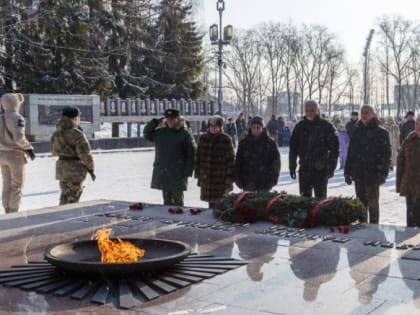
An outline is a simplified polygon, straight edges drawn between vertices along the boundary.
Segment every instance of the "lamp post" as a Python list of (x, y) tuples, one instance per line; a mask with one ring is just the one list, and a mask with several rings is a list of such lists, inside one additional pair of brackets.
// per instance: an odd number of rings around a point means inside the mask
[(219, 13), (219, 25), (215, 24), (212, 24), (209, 29), (210, 40), (212, 45), (218, 45), (218, 54), (217, 52), (218, 60), (219, 77), (218, 84), (218, 111), (221, 116), (222, 113), (223, 98), (222, 81), (222, 74), (224, 65), (223, 58), (223, 46), (230, 44), (233, 34), (233, 29), (232, 25), (228, 25), (223, 28), (222, 25), (222, 15), (225, 8), (225, 4), (224, 0), (218, 0), (216, 7)]

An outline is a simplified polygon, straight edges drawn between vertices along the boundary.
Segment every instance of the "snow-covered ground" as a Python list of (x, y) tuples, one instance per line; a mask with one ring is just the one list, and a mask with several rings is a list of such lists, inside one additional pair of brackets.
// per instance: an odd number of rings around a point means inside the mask
[[(94, 155), (97, 179), (94, 183), (88, 178), (85, 182), (85, 190), (82, 196), (81, 201), (100, 199), (106, 199), (149, 202), (154, 203), (162, 203), (161, 192), (150, 188), (154, 151), (149, 149), (124, 152), (99, 152)], [(54, 178), (56, 158), (45, 156), (28, 163), (27, 168), (27, 174), (21, 209), (28, 210), (57, 205), (60, 193), (58, 183)], [(405, 225), (405, 200), (395, 193), (395, 173), (391, 172), (387, 182), (381, 187), (380, 206), (380, 222), (386, 224)], [(282, 163), (281, 174), (276, 190), (285, 190), (291, 193), (298, 193), (298, 182), (290, 179), (288, 169), (288, 148), (281, 148)], [(349, 186), (344, 183), (342, 170), (337, 170), (334, 178), (330, 179), (328, 194), (354, 196), (354, 186)], [(185, 194), (185, 205), (190, 206), (207, 206), (199, 198), (199, 189), (196, 184), (196, 180), (190, 178), (189, 183), (189, 189)]]

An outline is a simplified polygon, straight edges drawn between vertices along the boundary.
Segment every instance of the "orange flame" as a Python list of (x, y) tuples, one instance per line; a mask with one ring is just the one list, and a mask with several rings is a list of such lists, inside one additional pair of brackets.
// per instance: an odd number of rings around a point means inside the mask
[(136, 262), (140, 258), (142, 258), (145, 254), (145, 250), (138, 247), (128, 241), (124, 241), (119, 238), (115, 241), (111, 240), (109, 236), (112, 230), (111, 228), (103, 228), (96, 231), (92, 239), (97, 240), (99, 250), (101, 253), (101, 262), (106, 263), (113, 263)]

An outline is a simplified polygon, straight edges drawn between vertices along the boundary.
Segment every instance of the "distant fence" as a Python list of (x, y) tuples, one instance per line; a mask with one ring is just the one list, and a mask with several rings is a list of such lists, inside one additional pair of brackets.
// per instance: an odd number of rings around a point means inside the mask
[(197, 133), (200, 129), (200, 123), (207, 120), (209, 116), (213, 115), (215, 111), (215, 105), (213, 101), (195, 101), (190, 99), (186, 100), (182, 99), (176, 100), (141, 99), (137, 98), (128, 99), (112, 98), (106, 98), (101, 100), (98, 95), (72, 95), (50, 94), (26, 94), (25, 101), (22, 112), (27, 119), (26, 131), (28, 139), (37, 142), (49, 141), (52, 133), (54, 132), (56, 123), (60, 120), (62, 113), (62, 109), (66, 106), (77, 106), (81, 111), (81, 125), (89, 139), (95, 138), (95, 133), (101, 130), (101, 123), (112, 123), (112, 137), (120, 137), (120, 124), (127, 124), (127, 136), (131, 137), (133, 124), (137, 124), (137, 129), (136, 136), (141, 137), (140, 125), (148, 122), (153, 118), (157, 118), (161, 117), (166, 109), (170, 108), (174, 108), (178, 109), (189, 123), (193, 132)]
[(155, 99), (141, 99), (137, 98), (133, 99), (107, 98), (101, 102), (100, 113), (100, 122), (113, 122), (117, 123), (126, 122), (146, 122), (150, 120), (152, 116), (161, 116), (167, 108), (179, 109), (183, 116), (187, 117), (189, 121), (200, 121), (215, 113), (215, 104), (211, 101), (198, 101), (179, 99), (181, 100), (169, 100), (165, 99), (161, 100)]

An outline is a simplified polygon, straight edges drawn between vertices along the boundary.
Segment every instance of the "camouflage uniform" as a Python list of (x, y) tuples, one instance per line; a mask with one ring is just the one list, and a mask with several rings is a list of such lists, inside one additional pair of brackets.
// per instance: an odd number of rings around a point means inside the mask
[(50, 149), (53, 155), (60, 157), (56, 164), (56, 178), (60, 183), (61, 192), (60, 201), (60, 205), (78, 202), (83, 191), (82, 183), (85, 179), (88, 172), (93, 173), (94, 167), (94, 162), (90, 150), (89, 142), (84, 134), (74, 123), (70, 118), (63, 116), (56, 126), (56, 131), (53, 133), (50, 144)]
[(2, 203), (6, 213), (17, 212), (21, 202), (21, 198), (25, 175), (25, 171), (26, 159), (25, 154), (34, 149), (25, 136), (25, 120), (19, 113), (20, 107), (24, 99), (21, 94), (15, 94), (9, 93), (2, 96), (1, 102), (5, 113), (0, 116), (0, 164), (3, 181)]

